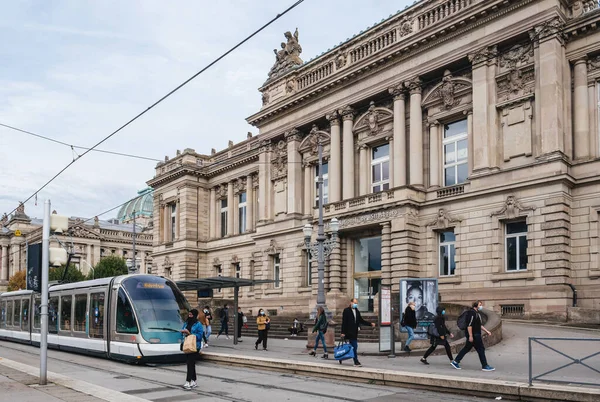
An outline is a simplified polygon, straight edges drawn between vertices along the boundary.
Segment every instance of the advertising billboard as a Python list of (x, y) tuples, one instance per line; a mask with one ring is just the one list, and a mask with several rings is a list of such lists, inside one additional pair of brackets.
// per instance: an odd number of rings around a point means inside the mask
[[(438, 305), (438, 281), (434, 278), (407, 278), (400, 280), (400, 297), (401, 321), (409, 302), (414, 302), (417, 321), (417, 328), (414, 330), (415, 334), (415, 339), (428, 339), (427, 333), (427, 329), (434, 319)], [(403, 328), (401, 328), (402, 333), (407, 331)]]

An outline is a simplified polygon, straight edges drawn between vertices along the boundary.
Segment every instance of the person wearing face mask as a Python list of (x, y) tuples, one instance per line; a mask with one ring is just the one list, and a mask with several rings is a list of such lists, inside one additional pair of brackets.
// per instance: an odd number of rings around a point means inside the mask
[(258, 337), (257, 341), (255, 343), (255, 349), (258, 350), (258, 345), (262, 342), (264, 351), (267, 351), (267, 343), (268, 331), (267, 326), (270, 322), (270, 318), (266, 315), (264, 310), (260, 309), (257, 319)]
[(453, 360), (452, 353), (448, 341), (448, 337), (453, 338), (454, 336), (447, 327), (445, 321), (445, 315), (446, 311), (443, 307), (439, 306), (436, 311), (437, 315), (434, 320), (433, 324), (435, 327), (439, 336), (431, 336), (431, 341), (430, 339), (431, 346), (426, 352), (422, 359), (420, 360), (423, 364), (428, 365), (427, 358), (437, 347), (438, 345), (442, 344), (445, 348), (448, 357), (451, 363)]
[(350, 306), (344, 309), (342, 317), (341, 337), (349, 341), (350, 344), (354, 350), (354, 367), (362, 367), (358, 359), (358, 347), (357, 338), (360, 325), (375, 327), (375, 323), (369, 323), (362, 318), (358, 308), (358, 302), (355, 298), (351, 300)]
[(186, 354), (187, 372), (186, 377), (186, 381), (183, 387), (188, 390), (197, 387), (196, 366), (196, 362), (198, 355), (198, 353), (201, 349), (201, 345), (203, 337), (203, 325), (198, 320), (198, 310), (193, 309), (188, 313), (188, 317), (181, 331), (185, 339), (189, 335), (196, 335), (196, 341), (197, 353), (190, 353)]
[(411, 352), (411, 349), (408, 347), (414, 338), (414, 330), (417, 326), (417, 321), (415, 309), (415, 302), (410, 301), (406, 308), (403, 316), (401, 322), (401, 326), (406, 330), (408, 334), (408, 338), (405, 345), (404, 350), (406, 352)]
[(486, 332), (489, 336), (491, 333), (482, 324), (480, 312), (483, 308), (481, 301), (477, 301), (472, 304), (472, 309), (468, 311), (466, 319), (467, 324), (466, 343), (464, 347), (450, 364), (456, 369), (461, 369), (459, 364), (465, 355), (474, 347), (478, 353), (483, 372), (484, 371), (494, 371), (495, 369), (487, 363), (485, 352), (485, 349), (482, 338), (482, 331)]

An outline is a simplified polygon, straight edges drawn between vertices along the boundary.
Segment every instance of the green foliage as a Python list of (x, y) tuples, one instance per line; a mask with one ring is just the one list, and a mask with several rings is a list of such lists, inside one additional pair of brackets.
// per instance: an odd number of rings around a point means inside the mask
[(124, 275), (128, 274), (128, 270), (125, 259), (121, 257), (115, 256), (108, 256), (102, 258), (99, 263), (95, 266), (94, 270), (90, 270), (90, 272), (88, 275), (88, 279), (94, 279)]
[(23, 270), (14, 274), (9, 280), (7, 288), (7, 291), (11, 291), (24, 290), (26, 289), (26, 272), (27, 271)]
[[(80, 271), (77, 268), (74, 264), (70, 264), (66, 273), (65, 282), (71, 283), (76, 282), (82, 281), (86, 279), (85, 275)], [(61, 281), (63, 278), (65, 267), (61, 266), (62, 267), (53, 267), (49, 269), (49, 273), (48, 280), (51, 281)]]

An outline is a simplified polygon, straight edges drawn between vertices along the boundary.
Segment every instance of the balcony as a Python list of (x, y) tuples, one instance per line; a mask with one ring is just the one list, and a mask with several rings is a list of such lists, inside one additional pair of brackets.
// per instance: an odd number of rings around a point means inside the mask
[[(417, 202), (421, 202), (425, 200), (425, 194), (418, 190), (406, 186), (397, 188), (377, 193), (373, 193), (358, 197), (338, 202), (331, 203), (324, 205), (324, 218), (332, 217), (346, 214), (359, 212), (365, 210), (371, 210), (383, 207), (395, 202), (410, 200)], [(314, 217), (318, 219), (318, 212), (315, 208)]]

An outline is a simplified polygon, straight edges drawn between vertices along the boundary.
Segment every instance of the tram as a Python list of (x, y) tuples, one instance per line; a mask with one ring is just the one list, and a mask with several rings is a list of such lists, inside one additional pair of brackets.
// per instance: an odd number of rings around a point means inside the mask
[[(140, 363), (153, 363), (182, 361), (185, 355), (179, 350), (182, 339), (180, 331), (191, 307), (173, 281), (162, 277), (151, 275), (137, 274), (65, 284), (52, 285), (49, 290), (48, 313), (48, 344), (50, 348), (102, 357), (120, 361)], [(24, 343), (39, 346), (41, 321), (40, 311), (41, 295), (30, 291), (16, 291), (0, 294), (0, 339)]]

